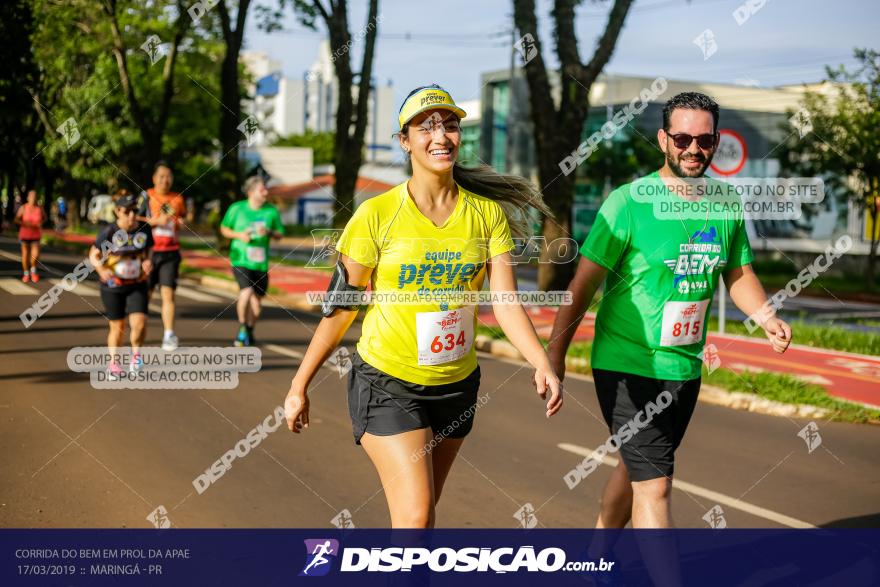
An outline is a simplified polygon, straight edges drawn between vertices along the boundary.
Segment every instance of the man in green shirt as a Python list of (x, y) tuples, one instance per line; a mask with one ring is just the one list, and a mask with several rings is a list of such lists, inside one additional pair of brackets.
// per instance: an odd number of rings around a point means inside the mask
[[(574, 303), (561, 307), (554, 324), (548, 353), (557, 373), (564, 376), (566, 351), (599, 285), (605, 282), (604, 292), (597, 315), (591, 362), (599, 403), (612, 436), (605, 445), (620, 451), (622, 458), (605, 487), (597, 527), (622, 528), (631, 520), (634, 527), (671, 527), (670, 497), (675, 450), (681, 442), (697, 400), (701, 378), (701, 361), (712, 299), (722, 273), (733, 301), (745, 314), (758, 316), (767, 296), (750, 266), (753, 259), (741, 212), (738, 198), (711, 196), (711, 187), (724, 186), (719, 181), (702, 179), (718, 146), (718, 105), (706, 95), (687, 91), (670, 99), (663, 109), (663, 126), (656, 135), (666, 163), (659, 171), (614, 190), (600, 208), (596, 221), (580, 251), (582, 257), (570, 286)], [(776, 352), (783, 353), (792, 339), (790, 327), (782, 320), (765, 314), (761, 325)], [(571, 488), (598, 466), (596, 459), (588, 459), (565, 477)]]
[(268, 192), (262, 178), (254, 176), (247, 179), (243, 189), (248, 199), (233, 203), (226, 212), (221, 224), (221, 234), (231, 240), (230, 259), (234, 275), (240, 288), (237, 304), (237, 312), (240, 325), (234, 342), (236, 346), (250, 346), (255, 344), (253, 332), (261, 311), (261, 299), (268, 291), (269, 247), (270, 238), (279, 239), (283, 236), (283, 227), (278, 210), (272, 205), (265, 202)]

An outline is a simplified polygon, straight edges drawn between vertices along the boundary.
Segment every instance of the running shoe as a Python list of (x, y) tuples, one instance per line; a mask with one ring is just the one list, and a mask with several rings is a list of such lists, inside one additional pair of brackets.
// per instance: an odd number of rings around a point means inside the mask
[(109, 381), (119, 381), (124, 377), (125, 373), (121, 366), (115, 361), (113, 361), (108, 368), (107, 372)]
[(40, 280), (40, 278), (36, 271), (32, 271), (31, 274), (31, 281), (35, 283), (39, 282)]
[(239, 328), (237, 336), (234, 342), (234, 346), (239, 347), (251, 346), (251, 340), (248, 329), (243, 325)]
[(26, 283), (30, 281), (30, 274), (28, 273), (24, 273), (24, 275), (22, 276), (22, 280), (25, 284)]
[(163, 338), (162, 347), (163, 351), (175, 351), (178, 347), (178, 337), (173, 333), (168, 335)]
[(130, 361), (129, 368), (129, 373), (134, 373), (141, 370), (143, 368), (144, 362), (141, 353), (138, 352), (133, 354)]
[(249, 326), (251, 327), (247, 327), (249, 342), (248, 346), (257, 346), (257, 345), (254, 334), (254, 326)]

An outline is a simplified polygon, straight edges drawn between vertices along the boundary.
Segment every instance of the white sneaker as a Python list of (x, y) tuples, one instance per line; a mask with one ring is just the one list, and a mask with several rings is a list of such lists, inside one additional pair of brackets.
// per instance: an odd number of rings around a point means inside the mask
[(178, 347), (178, 338), (175, 334), (171, 334), (163, 338), (162, 349), (165, 351), (175, 351)]

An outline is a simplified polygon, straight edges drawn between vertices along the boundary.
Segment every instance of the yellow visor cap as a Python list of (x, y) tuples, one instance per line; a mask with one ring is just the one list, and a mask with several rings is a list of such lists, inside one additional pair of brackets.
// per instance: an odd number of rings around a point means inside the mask
[(414, 117), (420, 113), (428, 110), (437, 109), (441, 109), (450, 111), (454, 113), (461, 119), (466, 118), (466, 112), (455, 104), (450, 94), (445, 90), (436, 85), (420, 89), (412, 94), (406, 99), (401, 108), (399, 114), (399, 124), (401, 128)]

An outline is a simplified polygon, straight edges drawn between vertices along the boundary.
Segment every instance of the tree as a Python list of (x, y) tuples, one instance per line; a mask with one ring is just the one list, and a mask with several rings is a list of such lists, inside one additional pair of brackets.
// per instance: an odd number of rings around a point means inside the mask
[(869, 253), (866, 263), (866, 286), (870, 291), (875, 285), (880, 199), (880, 118), (880, 53), (867, 49), (857, 49), (853, 52), (860, 64), (854, 71), (848, 71), (842, 65), (835, 69), (827, 67), (826, 85), (819, 91), (807, 91), (803, 99), (801, 111), (789, 112), (794, 128), (780, 149), (780, 164), (785, 171), (807, 176), (822, 176), (826, 184), (844, 203), (852, 202), (873, 228), (869, 238)]
[(589, 109), (589, 91), (611, 56), (633, 0), (614, 0), (604, 31), (589, 62), (585, 64), (580, 59), (574, 25), (575, 9), (581, 0), (556, 0), (552, 11), (557, 56), (560, 64), (558, 106), (554, 101), (539, 37), (534, 0), (513, 0), (515, 25), (523, 39), (523, 46), (533, 50), (527, 54), (524, 68), (528, 85), (539, 180), (544, 199), (556, 218), (544, 218), (542, 222), (543, 235), (548, 246), (542, 251), (538, 277), (538, 288), (545, 290), (566, 290), (574, 271), (573, 262), (563, 263), (565, 251), (549, 244), (571, 237), (571, 215), (575, 174), (562, 174), (559, 164), (562, 160), (576, 150), (581, 140), (584, 123)]
[[(43, 180), (49, 188), (52, 184), (75, 205), (83, 204), (91, 192), (111, 192), (123, 186), (134, 192), (145, 186), (158, 154), (145, 155), (143, 136), (131, 113), (129, 100), (122, 88), (118, 58), (109, 47), (113, 44), (109, 21), (103, 8), (96, 4), (37, 0), (33, 2), (34, 20), (32, 51), (39, 73), (28, 108), (39, 122), (32, 127), (39, 132), (38, 144), (26, 158), (46, 161)], [(192, 30), (176, 56), (173, 78), (186, 81), (174, 83), (172, 95), (167, 98), (169, 46), (152, 56), (140, 46), (152, 35), (168, 40), (177, 26), (179, 15), (173, 3), (160, 3), (117, 5), (118, 25), (127, 46), (137, 47), (126, 51), (126, 68), (131, 92), (145, 118), (153, 121), (164, 108), (166, 113), (161, 139), (161, 155), (175, 163), (175, 183), (181, 189), (188, 188), (187, 197), (194, 196), (197, 201), (217, 195), (217, 174), (212, 171), (217, 149), (219, 65), (223, 54), (217, 31), (210, 29)], [(74, 128), (70, 142), (55, 129), (64, 128), (69, 120)]]
[(317, 132), (307, 129), (304, 134), (296, 135), (290, 135), (280, 138), (274, 142), (272, 146), (287, 147), (308, 147), (313, 149), (313, 165), (322, 165), (332, 163), (334, 158), (335, 136), (334, 132)]
[[(142, 98), (137, 95), (129, 67), (128, 56), (131, 51), (130, 40), (124, 33), (127, 29), (126, 24), (141, 15), (131, 6), (125, 6), (123, 11), (118, 10), (118, 0), (102, 0), (101, 7), (107, 19), (111, 36), (111, 50), (116, 62), (121, 87), (128, 104), (129, 111), (140, 134), (143, 156), (142, 164), (138, 171), (139, 181), (146, 181), (152, 170), (152, 166), (162, 155), (163, 139), (168, 119), (175, 84), (174, 71), (180, 46), (186, 34), (192, 20), (185, 7), (183, 0), (176, 0), (176, 16), (169, 32), (171, 39), (162, 72), (160, 98), (157, 102), (155, 111), (151, 113), (142, 103)], [(140, 26), (132, 26), (131, 29), (141, 36), (145, 30)], [(158, 10), (165, 12), (169, 7), (158, 1)], [(148, 40), (139, 36), (137, 46)]]
[(31, 92), (36, 84), (38, 72), (32, 56), (31, 42), (34, 20), (30, 0), (11, 0), (0, 5), (0, 38), (5, 39), (0, 48), (0, 60), (3, 64), (0, 80), (0, 191), (4, 188), (7, 196), (5, 214), (6, 220), (11, 220), (14, 213), (14, 196), (17, 191), (23, 192), (26, 186), (29, 169), (28, 161), (33, 161), (34, 146), (39, 137), (33, 132), (34, 120)]
[(242, 139), (238, 128), (241, 122), (241, 107), (242, 91), (239, 79), (239, 56), (243, 42), (246, 21), (250, 0), (239, 0), (233, 29), (229, 10), (226, 5), (226, 0), (220, 0), (218, 7), (220, 18), (222, 35), (225, 43), (225, 51), (221, 67), (221, 103), (219, 133), (222, 151), (221, 170), (224, 197), (224, 210), (238, 195), (241, 184), (241, 167), (239, 163), (239, 146)]
[[(378, 26), (378, 0), (369, 0), (367, 21), (365, 26), (357, 36), (365, 39), (360, 71), (356, 74), (352, 69), (350, 58), (353, 42), (349, 29), (347, 0), (331, 0), (328, 9), (322, 0), (291, 0), (304, 26), (314, 28), (316, 19), (320, 18), (327, 28), (333, 64), (338, 84), (338, 97), (333, 159), (335, 171), (334, 227), (345, 226), (353, 211), (355, 186), (360, 166), (363, 162), (364, 138), (368, 117), (368, 107), (371, 85), (374, 52)], [(357, 77), (357, 96), (352, 95)]]

